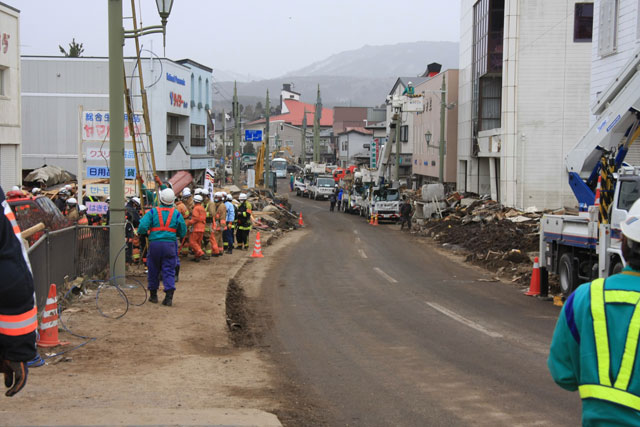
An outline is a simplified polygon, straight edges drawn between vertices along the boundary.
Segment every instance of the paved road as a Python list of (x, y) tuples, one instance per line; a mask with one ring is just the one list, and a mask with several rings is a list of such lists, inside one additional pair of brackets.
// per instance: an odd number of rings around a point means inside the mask
[(546, 358), (551, 335), (559, 310), (551, 304), (527, 297), (510, 285), (477, 281), (486, 276), (482, 271), (461, 265), (389, 226), (371, 227), (360, 217), (328, 211), (328, 203), (292, 197), (294, 208), (303, 212), (309, 234), (286, 252), (286, 267), (271, 271), (264, 282), (271, 284), (274, 314), (273, 345), (292, 368), (300, 383), (305, 384), (328, 408), (328, 425), (381, 426), (411, 426), (442, 425), (451, 426), (580, 425), (580, 404), (578, 396), (555, 387), (546, 368)]

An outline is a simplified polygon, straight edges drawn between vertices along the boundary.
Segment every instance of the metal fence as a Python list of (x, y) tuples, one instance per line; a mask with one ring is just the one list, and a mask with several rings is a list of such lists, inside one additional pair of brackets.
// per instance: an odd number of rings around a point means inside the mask
[(50, 286), (53, 282), (59, 287), (64, 283), (65, 278), (72, 280), (79, 276), (93, 276), (108, 268), (108, 253), (109, 231), (106, 227), (73, 226), (59, 230), (47, 232), (34, 244), (27, 250), (32, 269), (38, 310), (42, 310), (45, 305)]

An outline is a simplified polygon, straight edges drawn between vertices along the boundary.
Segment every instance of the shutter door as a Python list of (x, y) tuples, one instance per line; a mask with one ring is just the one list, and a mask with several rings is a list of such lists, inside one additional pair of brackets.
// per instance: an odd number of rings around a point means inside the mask
[(17, 176), (16, 165), (17, 167), (16, 150), (17, 146), (12, 144), (0, 144), (0, 185), (2, 185), (5, 192), (10, 190), (11, 186), (18, 184), (16, 180)]

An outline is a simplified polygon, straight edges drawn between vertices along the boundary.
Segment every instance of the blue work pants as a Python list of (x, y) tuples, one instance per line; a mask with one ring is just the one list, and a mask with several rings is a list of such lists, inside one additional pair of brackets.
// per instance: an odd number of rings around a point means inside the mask
[(162, 279), (165, 292), (171, 290), (175, 290), (175, 270), (177, 263), (176, 242), (158, 241), (150, 241), (149, 246), (147, 262), (148, 272), (148, 290), (157, 290), (159, 287), (159, 278), (161, 272), (162, 274)]

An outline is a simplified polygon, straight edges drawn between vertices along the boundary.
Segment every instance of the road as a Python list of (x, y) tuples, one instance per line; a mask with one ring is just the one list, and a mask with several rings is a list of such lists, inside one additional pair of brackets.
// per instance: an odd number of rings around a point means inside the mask
[(507, 284), (478, 281), (489, 276), (477, 268), (466, 266), (394, 227), (386, 226), (373, 227), (357, 216), (329, 212), (328, 203), (298, 198), (290, 194), (294, 209), (303, 212), (308, 234), (284, 252), (285, 263), (267, 273), (264, 282), (270, 289), (270, 303), (274, 318), (270, 339), (272, 347), (296, 378), (317, 400), (329, 425), (370, 426), (447, 426), (580, 425), (580, 398), (555, 386), (546, 368), (548, 348), (559, 309), (550, 303), (524, 296), (521, 291)]

